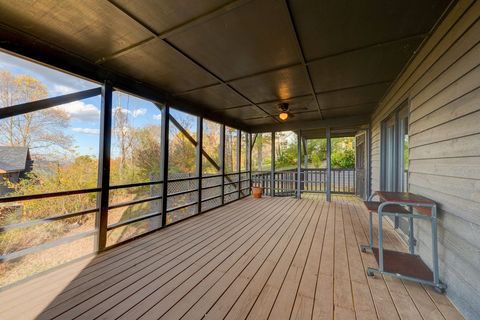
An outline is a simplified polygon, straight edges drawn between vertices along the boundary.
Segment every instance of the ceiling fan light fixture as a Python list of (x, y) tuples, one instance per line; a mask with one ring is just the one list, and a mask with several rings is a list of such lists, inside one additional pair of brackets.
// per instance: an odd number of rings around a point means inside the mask
[(279, 114), (279, 116), (278, 114), (280, 120), (285, 121), (288, 119), (289, 115), (289, 104), (285, 102), (283, 103), (278, 104)]

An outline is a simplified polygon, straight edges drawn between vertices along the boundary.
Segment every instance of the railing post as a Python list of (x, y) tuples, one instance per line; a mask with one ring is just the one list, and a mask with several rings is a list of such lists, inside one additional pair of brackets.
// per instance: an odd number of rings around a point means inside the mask
[(225, 201), (225, 125), (221, 123), (220, 140), (220, 159), (221, 183), (221, 205), (224, 205)]
[(326, 200), (330, 202), (331, 200), (331, 134), (330, 129), (328, 126), (326, 129), (326, 154), (327, 152), (326, 159), (327, 170), (326, 185)]
[(110, 174), (110, 162), (111, 142), (112, 120), (112, 102), (113, 88), (107, 81), (102, 87), (101, 96), (101, 117), (100, 138), (99, 161), (97, 186), (101, 188), (101, 190), (97, 195), (97, 206), (99, 210), (96, 217), (96, 228), (97, 230), (95, 242), (97, 252), (103, 251), (106, 247), (108, 216), (109, 196)]
[(241, 140), (242, 132), (241, 130), (237, 130), (237, 159), (238, 185), (238, 199), (242, 198), (241, 197), (241, 153)]
[(203, 157), (202, 153), (203, 149), (203, 117), (197, 117), (197, 139), (196, 152), (197, 172), (198, 182), (197, 189), (198, 187), (197, 196), (197, 213), (200, 213), (202, 210), (202, 187), (203, 165)]
[(301, 135), (301, 130), (299, 130), (297, 134), (297, 181), (297, 198), (300, 199), (301, 197), (301, 153), (302, 149), (301, 142), (302, 142)]
[(270, 176), (271, 181), (270, 196), (274, 197), (275, 195), (275, 132), (272, 132), (271, 143), (271, 178)]
[(247, 169), (249, 173), (249, 186), (248, 195), (250, 195), (252, 186), (252, 145), (252, 135), (250, 132), (247, 136), (248, 140), (247, 147), (248, 145), (247, 153), (248, 151), (248, 160)]
[(307, 142), (308, 140), (302, 138), (304, 154), (304, 164), (303, 179), (302, 190), (305, 190), (306, 188), (306, 181), (308, 181), (308, 147)]
[(162, 109), (161, 128), (161, 164), (160, 168), (161, 172), (161, 180), (163, 181), (162, 190), (162, 217), (161, 215), (162, 226), (165, 226), (167, 223), (167, 211), (168, 189), (168, 178), (169, 138), (170, 109), (169, 105), (165, 105)]

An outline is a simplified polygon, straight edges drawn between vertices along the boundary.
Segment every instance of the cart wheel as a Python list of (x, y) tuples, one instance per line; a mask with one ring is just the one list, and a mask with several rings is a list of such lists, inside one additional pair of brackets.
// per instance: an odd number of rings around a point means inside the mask
[(365, 247), (361, 247), (361, 251), (364, 253), (368, 252), (367, 251)]
[(441, 294), (445, 294), (446, 290), (444, 287), (439, 287), (435, 286), (434, 289), (437, 293)]
[(371, 277), (374, 277), (374, 273), (371, 269), (367, 269), (367, 275)]

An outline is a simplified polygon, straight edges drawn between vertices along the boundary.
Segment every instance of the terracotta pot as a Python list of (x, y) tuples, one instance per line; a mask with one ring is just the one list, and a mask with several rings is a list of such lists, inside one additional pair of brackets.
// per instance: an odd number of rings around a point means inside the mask
[(261, 187), (252, 187), (252, 193), (254, 198), (261, 198), (263, 193), (263, 188)]

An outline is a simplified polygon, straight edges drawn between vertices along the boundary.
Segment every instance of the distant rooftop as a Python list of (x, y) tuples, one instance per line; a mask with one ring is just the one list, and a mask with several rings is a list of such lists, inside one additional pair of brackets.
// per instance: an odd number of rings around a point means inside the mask
[(7, 172), (18, 172), (26, 170), (27, 161), (30, 157), (29, 152), (29, 148), (27, 147), (0, 146), (0, 172), (4, 171)]

